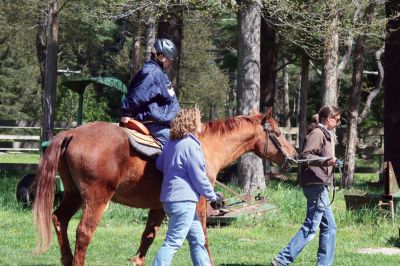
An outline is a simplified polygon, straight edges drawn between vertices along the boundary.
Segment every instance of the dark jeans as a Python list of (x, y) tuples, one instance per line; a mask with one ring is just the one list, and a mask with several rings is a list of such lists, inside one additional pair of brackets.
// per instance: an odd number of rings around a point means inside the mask
[(156, 140), (160, 142), (163, 147), (169, 139), (170, 132), (170, 128), (169, 127), (165, 125), (159, 124), (153, 123), (155, 124), (146, 125), (149, 130), (151, 134)]

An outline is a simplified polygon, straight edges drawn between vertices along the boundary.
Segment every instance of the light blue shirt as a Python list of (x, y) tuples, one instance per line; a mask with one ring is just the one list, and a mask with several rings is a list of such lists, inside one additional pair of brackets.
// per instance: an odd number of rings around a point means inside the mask
[(216, 201), (216, 195), (212, 186), (206, 174), (205, 161), (201, 148), (200, 143), (194, 135), (190, 134), (188, 136), (182, 139), (168, 141), (157, 160), (156, 165), (159, 170), (163, 172), (163, 179), (160, 198), (161, 202), (189, 201), (198, 202), (200, 195), (203, 195), (208, 201)]

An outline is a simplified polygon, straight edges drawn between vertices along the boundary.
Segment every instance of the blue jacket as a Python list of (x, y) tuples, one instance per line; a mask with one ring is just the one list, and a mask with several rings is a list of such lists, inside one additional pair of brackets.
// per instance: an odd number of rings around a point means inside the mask
[(162, 124), (170, 125), (176, 114), (180, 109), (180, 107), (176, 95), (171, 87), (171, 83), (168, 77), (159, 64), (153, 60), (149, 60), (143, 67), (134, 77), (130, 85), (128, 93), (121, 106), (121, 115), (124, 116), (132, 117), (139, 121), (148, 121), (150, 120)]
[(198, 202), (200, 195), (203, 195), (208, 201), (216, 201), (216, 195), (212, 186), (206, 174), (205, 161), (199, 142), (196, 137), (190, 134), (188, 137), (181, 139), (168, 141), (156, 162), (157, 168), (164, 174), (162, 185), (160, 199), (161, 202), (190, 201)]

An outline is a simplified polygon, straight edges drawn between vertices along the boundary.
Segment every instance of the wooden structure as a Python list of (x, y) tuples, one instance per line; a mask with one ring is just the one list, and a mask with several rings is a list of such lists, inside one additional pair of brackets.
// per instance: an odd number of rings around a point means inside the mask
[(349, 193), (344, 195), (347, 209), (355, 209), (377, 207), (382, 208), (388, 208), (390, 212), (392, 219), (393, 224), (395, 224), (396, 216), (399, 212), (400, 204), (400, 191), (394, 171), (391, 162), (385, 162), (384, 165), (383, 177), (384, 183), (384, 190), (383, 194), (371, 193)]
[[(40, 138), (41, 122), (39, 121), (6, 120), (0, 120), (0, 152), (23, 152), (40, 151)], [(76, 122), (55, 122), (55, 129), (57, 133), (61, 131), (78, 126)]]

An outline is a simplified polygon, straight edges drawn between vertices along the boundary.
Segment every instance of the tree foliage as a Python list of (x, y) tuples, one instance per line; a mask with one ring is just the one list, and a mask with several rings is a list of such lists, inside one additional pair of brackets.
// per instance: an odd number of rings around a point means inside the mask
[[(60, 34), (58, 58), (59, 69), (81, 71), (80, 76), (114, 76), (128, 83), (130, 76), (130, 69), (132, 42), (132, 23), (139, 24), (143, 27), (150, 13), (157, 20), (173, 9), (183, 10), (184, 16), (183, 44), (180, 77), (181, 92), (180, 102), (197, 102), (202, 109), (204, 117), (208, 118), (211, 105), (217, 108), (217, 116), (232, 115), (235, 106), (237, 71), (237, 23), (236, 14), (240, 6), (237, 1), (204, 1), (196, 0), (180, 1), (166, 0), (162, 1), (124, 0), (111, 1), (103, 0), (64, 0), (60, 15)], [(48, 5), (48, 0), (32, 0), (10, 1), (0, 0), (0, 88), (1, 118), (32, 119), (41, 118), (40, 87), (38, 81), (39, 72), (35, 47), (35, 38), (38, 16), (46, 13), (44, 7)], [(328, 20), (325, 2), (302, 0), (265, 0), (258, 9), (268, 10), (262, 16), (278, 33), (278, 57), (277, 84), (279, 85), (282, 76), (280, 70), (284, 57), (289, 59), (289, 85), (291, 106), (295, 106), (300, 72), (299, 56), (304, 49), (311, 58), (310, 73), (310, 82), (308, 118), (319, 109), (321, 102), (322, 67), (321, 56)], [(383, 5), (378, 5), (375, 20), (367, 26), (359, 19), (367, 1), (339, 0), (339, 54), (344, 55), (347, 50), (346, 43), (351, 33), (355, 36), (369, 28), (366, 51), (366, 69), (373, 72), (377, 70), (374, 54), (381, 46), (384, 38), (383, 29), (385, 23)], [(114, 122), (119, 116), (119, 96), (97, 88), (94, 95), (86, 95), (95, 101), (105, 96), (108, 107), (100, 110)], [(343, 73), (339, 82), (339, 106), (346, 110), (351, 83), (351, 72), (348, 66)], [(74, 93), (64, 93), (60, 87), (57, 99), (59, 109), (57, 120), (64, 112), (66, 121), (76, 116), (68, 113), (66, 102), (73, 101)], [(382, 118), (382, 94), (371, 105), (372, 114), (365, 121), (363, 125), (378, 125)], [(370, 74), (364, 77), (362, 92), (362, 106), (375, 84), (376, 76)], [(135, 14), (140, 14), (139, 21), (132, 20)], [(142, 35), (142, 45), (146, 41)], [(296, 121), (294, 114), (291, 122)], [(230, 111), (226, 112), (227, 104)], [(356, 13), (358, 6), (360, 11)], [(63, 76), (60, 81), (67, 77)]]
[(198, 12), (193, 12), (185, 16), (185, 36), (181, 55), (182, 53), (180, 100), (185, 106), (185, 103), (197, 103), (202, 112), (205, 117), (209, 116), (210, 108), (217, 108), (217, 117), (224, 117), (227, 100), (226, 96), (229, 89), (229, 82), (227, 74), (222, 71), (216, 61), (217, 54), (216, 52), (217, 48), (212, 42), (213, 22), (197, 16)]
[[(328, 32), (330, 17), (331, 15), (327, 7), (327, 2), (319, 2), (304, 0), (265, 0), (264, 4), (269, 16), (264, 18), (274, 27), (281, 36), (306, 51), (309, 56), (314, 59), (321, 59), (323, 51), (323, 45)], [(379, 17), (370, 24), (366, 24), (359, 20), (361, 11), (366, 7), (367, 1), (338, 0), (336, 13), (339, 13), (339, 22), (338, 27), (340, 46), (344, 46), (349, 36), (353, 34), (365, 32), (368, 27), (368, 36), (383, 40), (383, 37), (380, 33), (385, 29), (386, 20), (383, 16)], [(371, 32), (369, 28), (375, 29)]]
[[(28, 7), (23, 6), (30, 1), (13, 2), (15, 1), (0, 1), (0, 119), (25, 119), (39, 115), (40, 105), (40, 88), (37, 83), (38, 68), (36, 64), (34, 45), (34, 22), (35, 18), (32, 14), (34, 14), (34, 6), (28, 5)], [(24, 17), (24, 20), (20, 21), (19, 17)]]
[[(89, 85), (86, 89), (84, 94), (83, 109), (83, 116), (82, 118), (83, 122), (94, 121), (105, 121), (114, 122), (108, 114), (110, 112), (108, 104), (108, 99), (104, 96), (98, 96), (95, 90), (93, 85)], [(78, 108), (79, 96), (77, 93), (62, 86), (59, 87), (58, 97), (59, 101), (57, 102), (56, 115), (56, 120), (61, 121), (77, 121)]]

